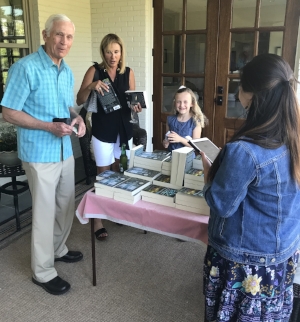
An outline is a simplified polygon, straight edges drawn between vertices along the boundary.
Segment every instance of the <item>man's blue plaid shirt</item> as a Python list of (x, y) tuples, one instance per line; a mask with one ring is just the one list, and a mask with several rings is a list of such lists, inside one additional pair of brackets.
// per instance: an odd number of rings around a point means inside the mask
[[(13, 64), (9, 70), (4, 96), (1, 102), (2, 106), (27, 113), (37, 119), (48, 122), (52, 122), (53, 118), (70, 118), (69, 108), (73, 107), (74, 101), (73, 87), (74, 85), (74, 78), (71, 70), (67, 64), (62, 60), (59, 69), (45, 52), (41, 45), (38, 51), (23, 58)], [(61, 159), (61, 151), (63, 151), (62, 157), (64, 161), (73, 154), (70, 137), (66, 136), (61, 138), (57, 137), (51, 133), (42, 130), (28, 129), (18, 127), (18, 150), (19, 158), (26, 162), (59, 162)]]

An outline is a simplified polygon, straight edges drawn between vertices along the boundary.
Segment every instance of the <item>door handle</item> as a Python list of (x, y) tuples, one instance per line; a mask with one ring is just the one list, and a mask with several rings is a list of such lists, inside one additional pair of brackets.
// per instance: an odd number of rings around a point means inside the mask
[(217, 105), (222, 106), (223, 100), (223, 96), (217, 96), (214, 100)]

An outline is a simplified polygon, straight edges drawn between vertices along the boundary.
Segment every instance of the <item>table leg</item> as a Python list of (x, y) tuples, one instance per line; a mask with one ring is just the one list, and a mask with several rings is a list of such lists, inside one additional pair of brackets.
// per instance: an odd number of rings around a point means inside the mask
[(94, 218), (91, 218), (91, 232), (92, 250), (92, 262), (93, 280), (93, 286), (96, 286), (96, 269), (95, 252), (95, 242), (94, 225)]
[(21, 230), (20, 221), (20, 215), (19, 210), (18, 199), (17, 188), (16, 177), (12, 177), (12, 187), (15, 192), (17, 192), (14, 195), (14, 205), (15, 209), (16, 225), (17, 231), (19, 231)]

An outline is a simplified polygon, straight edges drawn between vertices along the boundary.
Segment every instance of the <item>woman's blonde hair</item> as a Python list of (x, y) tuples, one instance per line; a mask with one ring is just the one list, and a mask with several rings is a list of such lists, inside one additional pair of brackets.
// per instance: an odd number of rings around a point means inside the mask
[(125, 61), (125, 50), (123, 42), (120, 37), (115, 34), (110, 33), (105, 36), (102, 40), (100, 46), (100, 53), (102, 60), (101, 64), (100, 62), (100, 67), (105, 69), (109, 69), (109, 67), (106, 61), (105, 56), (105, 51), (110, 45), (114, 43), (119, 44), (121, 51), (121, 57), (119, 63), (120, 74), (124, 73), (126, 68)]
[(200, 124), (201, 128), (203, 128), (208, 124), (208, 120), (204, 114), (203, 113), (199, 105), (198, 104), (197, 99), (195, 94), (190, 88), (184, 87), (180, 87), (177, 91), (174, 96), (173, 105), (174, 103), (174, 111), (177, 116), (179, 114), (177, 110), (176, 111), (176, 106), (175, 101), (176, 103), (176, 98), (177, 94), (183, 93), (185, 92), (190, 94), (191, 96), (192, 101), (192, 105), (190, 108), (190, 112), (194, 121), (195, 126), (196, 125)]

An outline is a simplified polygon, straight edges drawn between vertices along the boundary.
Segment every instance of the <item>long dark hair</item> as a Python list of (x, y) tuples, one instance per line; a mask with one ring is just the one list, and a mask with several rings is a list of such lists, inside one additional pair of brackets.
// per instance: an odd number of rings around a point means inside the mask
[[(274, 54), (262, 54), (255, 57), (242, 68), (240, 78), (241, 80), (240, 85), (243, 91), (253, 94), (251, 104), (248, 109), (247, 117), (243, 125), (232, 138), (229, 142), (240, 140), (248, 141), (268, 149), (275, 149), (283, 145), (287, 146), (290, 152), (291, 162), (291, 170), (294, 178), (300, 185), (300, 114), (299, 105), (293, 85), (296, 80), (292, 70), (286, 61), (279, 56)], [(220, 154), (214, 162), (208, 174), (208, 181), (213, 179), (220, 165)]]

